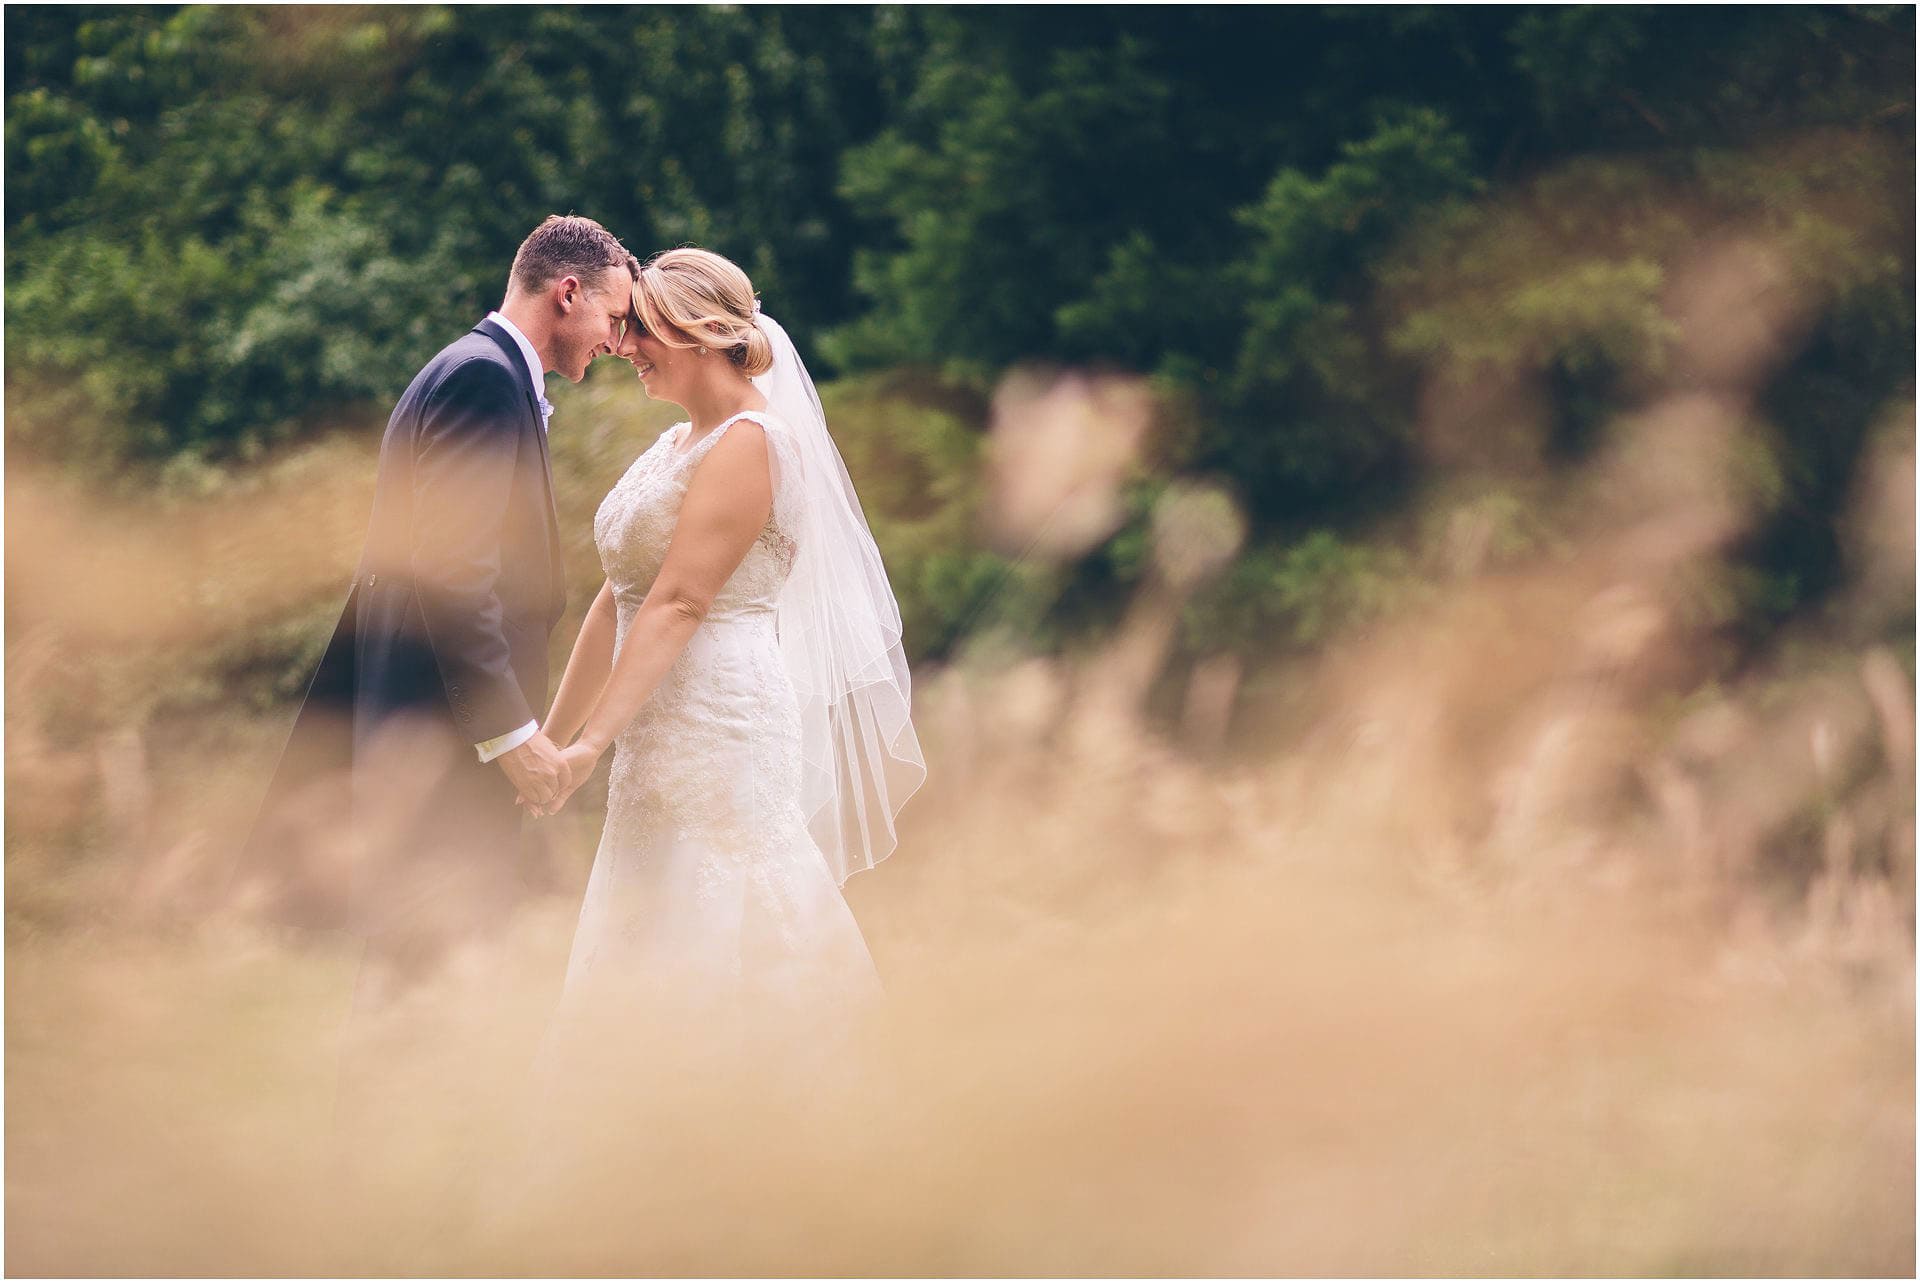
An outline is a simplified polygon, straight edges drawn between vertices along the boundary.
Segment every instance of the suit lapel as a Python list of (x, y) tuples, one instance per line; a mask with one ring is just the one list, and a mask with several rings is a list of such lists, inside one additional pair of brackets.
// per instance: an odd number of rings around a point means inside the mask
[(552, 611), (555, 623), (564, 609), (565, 597), (565, 572), (550, 455), (548, 436), (537, 401), (531, 402), (536, 428), (536, 435), (545, 478), (549, 532), (549, 544), (552, 567), (554, 605)]
[(556, 618), (564, 609), (565, 590), (564, 561), (560, 539), (560, 530), (547, 431), (539, 406), (539, 393), (530, 380), (531, 373), (514, 338), (493, 321), (483, 319), (475, 328), (475, 332), (484, 334), (500, 347), (519, 378), (543, 470), (555, 599), (554, 614)]
[[(536, 428), (542, 428), (538, 405), (539, 389), (533, 384), (531, 372), (517, 342), (502, 327), (490, 320), (483, 320), (472, 331), (490, 338), (500, 350), (517, 377)], [(544, 430), (539, 434), (544, 438)]]

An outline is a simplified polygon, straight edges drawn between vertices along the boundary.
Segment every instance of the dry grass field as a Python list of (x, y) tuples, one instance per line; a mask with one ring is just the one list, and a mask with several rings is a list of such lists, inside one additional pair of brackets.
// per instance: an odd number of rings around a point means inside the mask
[[(115, 500), (19, 467), (7, 475), (6, 1262), (12, 1274), (1293, 1274), (1904, 1275), (1914, 1270), (1913, 690), (1906, 659), (1870, 639), (1913, 600), (1912, 409), (1883, 429), (1853, 507), (1845, 628), (1793, 633), (1737, 681), (1700, 684), (1714, 625), (1690, 609), (1690, 576), (1738, 531), (1737, 402), (1684, 392), (1651, 400), (1564, 496), (1581, 513), (1566, 547), (1495, 570), (1464, 557), (1415, 609), (1263, 674), (1264, 691), (1229, 719), (1236, 673), (1196, 669), (1172, 716), (1147, 712), (1184, 594), (1216, 554), (1220, 525), (1171, 518), (1159, 528), (1156, 574), (1108, 644), (1047, 657), (981, 644), (916, 674), (931, 781), (905, 812), (899, 853), (846, 888), (888, 987), (887, 1015), (828, 1082), (800, 1081), (772, 1051), (676, 1073), (696, 1025), (635, 1045), (630, 1078), (566, 1086), (588, 1123), (536, 1124), (527, 1067), (555, 994), (597, 824), (593, 801), (547, 824), (551, 893), (501, 938), (471, 942), (395, 1032), (390, 1071), (414, 1104), (378, 1134), (343, 1142), (331, 1106), (355, 948), (274, 928), (228, 893), (225, 871), (283, 737), (289, 708), (264, 659), (325, 628), (364, 522), (371, 460), (362, 446), (323, 441), (192, 490)], [(560, 455), (569, 486), (594, 495), (631, 441), (581, 431)], [(639, 1038), (613, 1012), (608, 1046)]]

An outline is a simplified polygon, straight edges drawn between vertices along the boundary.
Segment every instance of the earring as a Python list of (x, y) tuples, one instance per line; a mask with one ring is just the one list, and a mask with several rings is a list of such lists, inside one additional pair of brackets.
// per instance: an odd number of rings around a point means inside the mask
[(696, 354), (700, 356), (705, 356), (708, 350), (703, 347), (695, 347)]

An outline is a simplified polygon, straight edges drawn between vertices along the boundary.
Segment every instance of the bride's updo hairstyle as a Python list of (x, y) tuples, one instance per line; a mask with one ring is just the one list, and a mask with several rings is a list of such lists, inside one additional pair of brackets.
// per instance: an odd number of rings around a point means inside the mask
[(722, 352), (750, 378), (767, 372), (774, 358), (768, 339), (753, 322), (757, 305), (751, 282), (742, 269), (721, 255), (691, 247), (668, 250), (655, 255), (641, 268), (633, 289), (634, 309), (647, 332), (665, 345), (678, 349), (707, 348)]

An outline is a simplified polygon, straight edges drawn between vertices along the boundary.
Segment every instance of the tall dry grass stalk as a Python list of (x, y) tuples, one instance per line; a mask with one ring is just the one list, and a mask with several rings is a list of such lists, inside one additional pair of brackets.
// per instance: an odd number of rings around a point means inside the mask
[[(614, 1073), (565, 1073), (544, 1096), (532, 1075), (598, 821), (590, 805), (547, 824), (557, 890), (497, 937), (468, 941), (378, 1029), (389, 1113), (343, 1120), (333, 1098), (358, 954), (348, 941), (281, 934), (228, 895), (223, 861), (265, 782), (285, 715), (163, 693), (207, 674), (194, 659), (342, 577), (354, 556), (369, 464), (360, 451), (307, 453), (218, 504), (112, 506), (16, 470), (9, 478), (7, 1251), (15, 1274), (1909, 1274), (1914, 1266), (1913, 687), (1893, 655), (1835, 644), (1822, 671), (1784, 684), (1757, 676), (1694, 700), (1708, 628), (1687, 607), (1690, 578), (1746, 521), (1732, 463), (1753, 376), (1738, 354), (1709, 346), (1686, 360), (1575, 483), (1573, 548), (1536, 564), (1481, 572), (1465, 553), (1431, 602), (1288, 670), (1304, 697), (1273, 727), (1234, 725), (1241, 662), (1221, 655), (1195, 671), (1179, 732), (1144, 714), (1183, 602), (1243, 537), (1224, 495), (1176, 489), (1159, 520), (1150, 583), (1107, 648), (1084, 658), (966, 659), (918, 674), (931, 782), (905, 813), (900, 853), (847, 887), (888, 987), (886, 1018), (822, 1070), (783, 1021), (725, 1048), (705, 1022), (610, 1010), (595, 1041)], [(1085, 462), (1036, 438), (999, 450), (1020, 484), (993, 509), (999, 538), (1065, 556), (1108, 527), (1132, 437)], [(1854, 589), (1866, 611), (1912, 583), (1912, 409), (1883, 433), (1856, 499)], [(1702, 268), (1695, 315), (1732, 305), (1758, 350), (1777, 334), (1735, 278), (1768, 260), (1740, 247)], [(1021, 386), (1002, 413), (1065, 417), (1067, 446), (1130, 392), (1081, 383), (1093, 403)], [(1049, 531), (1048, 466), (1073, 512)]]

